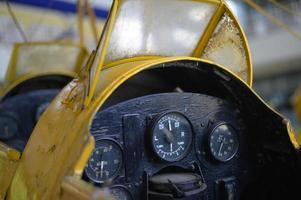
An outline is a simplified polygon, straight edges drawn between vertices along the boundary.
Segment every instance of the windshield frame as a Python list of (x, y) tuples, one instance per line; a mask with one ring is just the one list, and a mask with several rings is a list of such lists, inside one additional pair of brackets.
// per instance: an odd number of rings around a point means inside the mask
[[(167, 56), (149, 55), (122, 59), (107, 63), (105, 63), (105, 60), (115, 22), (118, 16), (118, 12), (122, 4), (123, 0), (113, 0), (112, 6), (106, 23), (103, 30), (99, 41), (96, 49), (96, 53), (92, 64), (89, 68), (89, 82), (87, 85), (89, 91), (86, 96), (84, 101), (84, 105), (87, 106), (91, 101), (93, 97), (100, 73), (103, 69), (107, 69), (116, 65), (128, 62), (132, 62), (141, 60), (158, 58)], [(222, 15), (227, 14), (232, 18), (234, 23), (237, 27), (239, 31), (240, 36), (242, 39), (243, 47), (245, 51), (247, 63), (247, 80), (244, 81), (251, 87), (253, 82), (253, 66), (252, 66), (250, 50), (247, 40), (246, 36), (241, 26), (236, 18), (227, 4), (224, 0), (182, 0), (185, 1), (190, 1), (202, 3), (208, 3), (217, 4), (218, 6), (216, 10), (203, 33), (200, 38), (191, 56), (191, 57), (200, 58), (203, 52), (214, 32), (220, 20)], [(207, 60), (211, 63), (213, 61)]]

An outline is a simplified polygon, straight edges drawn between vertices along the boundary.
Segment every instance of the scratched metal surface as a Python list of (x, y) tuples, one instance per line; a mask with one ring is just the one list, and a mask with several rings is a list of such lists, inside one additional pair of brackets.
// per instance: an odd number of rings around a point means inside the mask
[(247, 80), (248, 76), (248, 64), (246, 55), (246, 51), (243, 45), (243, 39), (240, 34), (239, 30), (232, 19), (226, 14), (224, 15), (218, 24), (214, 33), (203, 53), (202, 58), (210, 60), (214, 62), (222, 65), (228, 68), (244, 80)]

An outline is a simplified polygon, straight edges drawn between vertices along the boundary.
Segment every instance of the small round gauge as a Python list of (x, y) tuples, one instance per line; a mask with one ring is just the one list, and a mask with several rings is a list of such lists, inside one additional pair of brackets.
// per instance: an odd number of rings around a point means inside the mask
[(236, 155), (238, 148), (239, 145), (238, 136), (236, 132), (233, 128), (233, 127), (227, 124), (220, 124), (215, 127), (211, 133), (209, 137), (209, 142), (210, 152), (215, 159), (222, 162), (226, 162), (230, 160)]
[(12, 138), (17, 134), (18, 130), (18, 126), (17, 121), (13, 118), (7, 115), (2, 114), (1, 116), (0, 114), (0, 140), (7, 140)]
[(125, 186), (117, 185), (112, 187), (111, 186), (110, 191), (111, 195), (117, 200), (131, 200), (133, 199), (132, 195), (128, 189)]
[(103, 139), (96, 141), (95, 147), (96, 146), (97, 147), (93, 150), (92, 154), (89, 159), (88, 164), (85, 169), (86, 174), (89, 179), (95, 182), (100, 183), (104, 182), (104, 181), (115, 177), (118, 173), (121, 168), (122, 164), (122, 151), (120, 145), (116, 142), (110, 139)]
[(179, 113), (175, 112), (171, 112), (165, 114), (161, 116), (156, 120), (152, 129), (151, 136), (151, 140), (153, 149), (157, 156), (162, 159), (169, 162), (173, 162), (181, 160), (189, 151), (192, 140), (193, 135), (192, 130), (190, 123), (187, 118), (183, 115)]
[(35, 116), (37, 122), (41, 116), (47, 108), (49, 106), (50, 102), (45, 102), (40, 105), (38, 107), (36, 111), (36, 115)]

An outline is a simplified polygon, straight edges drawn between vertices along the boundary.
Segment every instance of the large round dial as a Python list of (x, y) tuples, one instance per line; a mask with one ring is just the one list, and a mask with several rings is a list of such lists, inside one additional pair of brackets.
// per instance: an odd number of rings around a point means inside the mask
[(190, 148), (191, 143), (192, 139), (192, 129), (190, 123), (186, 117), (179, 113), (173, 112), (163, 115), (156, 120), (152, 130), (152, 146), (154, 151), (158, 157), (166, 161), (172, 162), (177, 161), (183, 158), (187, 153)]
[(122, 151), (119, 144), (112, 140), (108, 139), (103, 139), (96, 141), (96, 147), (93, 151), (92, 155), (89, 159), (87, 167), (85, 168), (85, 172), (88, 178), (95, 182), (101, 183), (108, 179), (113, 178), (117, 175), (122, 165)]
[(235, 155), (238, 149), (239, 144), (238, 137), (238, 136), (235, 130), (230, 125), (226, 124), (220, 124), (214, 128), (210, 135), (209, 141), (210, 151), (212, 155), (215, 159), (219, 161), (224, 162), (231, 160)]
[(0, 140), (7, 140), (12, 138), (17, 134), (18, 130), (18, 126), (17, 121), (13, 118), (7, 115), (1, 114), (0, 117)]

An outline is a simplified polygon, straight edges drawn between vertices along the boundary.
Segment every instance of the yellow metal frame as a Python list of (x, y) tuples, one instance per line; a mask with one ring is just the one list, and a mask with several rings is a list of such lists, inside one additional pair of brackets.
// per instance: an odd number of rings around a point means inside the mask
[(8, 189), (10, 185), (16, 169), (20, 159), (21, 153), (16, 150), (9, 147), (3, 143), (0, 142), (0, 189), (0, 199), (5, 199), (6, 194)]
[[(229, 7), (224, 0), (192, 0), (192, 1), (212, 3), (213, 4), (218, 4), (218, 8), (207, 27), (198, 44), (192, 56), (193, 57), (200, 57), (209, 40), (217, 25), (221, 16), (225, 13), (229, 14), (238, 28), (243, 40), (244, 49), (246, 50), (246, 54), (248, 67), (248, 79), (247, 81), (248, 85), (252, 87), (253, 79), (253, 68), (251, 60), (251, 56), (250, 49), (247, 42), (246, 36), (236, 18), (232, 13)], [(101, 70), (111, 67), (121, 62), (133, 62), (138, 58), (131, 58), (120, 61), (109, 63), (104, 66), (105, 57), (111, 36), (112, 31), (117, 15), (119, 9), (122, 2), (122, 0), (114, 0), (112, 6), (108, 22), (104, 28), (104, 32), (106, 32), (100, 40), (105, 42), (104, 43), (100, 53), (99, 60), (95, 75), (91, 85), (89, 85), (89, 92), (84, 101), (84, 106), (88, 106), (94, 96), (94, 92), (98, 81)]]
[(85, 136), (89, 138), (83, 140), (88, 140), (88, 141), (79, 160), (78, 161), (75, 166), (74, 173), (75, 176), (79, 178), (81, 178), (82, 174), (87, 162), (89, 157), (93, 150), (95, 146), (95, 142), (93, 136)]
[[(87, 87), (90, 87), (87, 97), (85, 97), (84, 104), (86, 106), (91, 102), (94, 92), (98, 79), (100, 72), (102, 69), (104, 64), (105, 58), (106, 53), (108, 48), (111, 35), (113, 27), (113, 25), (115, 21), (119, 6), (119, 0), (114, 0), (112, 6), (109, 16), (108, 22), (104, 28), (103, 33), (104, 33), (100, 39), (100, 41), (104, 40), (103, 47), (99, 50), (101, 51), (98, 63), (98, 66), (96, 70), (94, 78), (95, 78), (92, 83), (93, 84)], [(107, 26), (109, 28), (106, 30)]]
[[(239, 79), (241, 84), (245, 85), (258, 98), (258, 102), (265, 104), (276, 118), (280, 115), (270, 108), (253, 90), (249, 85), (245, 83), (242, 79), (226, 68), (209, 61), (190, 57), (170, 57), (168, 58), (157, 58), (132, 62), (126, 62), (111, 68), (104, 69), (100, 75), (98, 84), (95, 91), (95, 97), (89, 105), (83, 110), (81, 106), (82, 102), (81, 100), (84, 93), (84, 80), (76, 79), (66, 86), (50, 105), (35, 128), (27, 144), (24, 152), (9, 190), (9, 199), (58, 199), (67, 197), (62, 195), (62, 190), (65, 195), (76, 195), (79, 188), (75, 189), (73, 184), (81, 174), (85, 167), (84, 163), (88, 159), (93, 146), (93, 142), (91, 142), (89, 131), (93, 118), (97, 111), (101, 106), (122, 83), (137, 74), (145, 70), (152, 68), (157, 65), (175, 61), (194, 61), (210, 65), (218, 70), (224, 70), (235, 79)], [(287, 127), (287, 133), (296, 149), (300, 149), (300, 144), (288, 121), (283, 121)], [(88, 187), (87, 183), (83, 182), (79, 180), (81, 187), (76, 183), (76, 187), (84, 188)], [(73, 182), (66, 185), (65, 177), (74, 177)]]
[(208, 43), (220, 20), (222, 16), (225, 12), (225, 5), (223, 2), (219, 3), (219, 4), (217, 9), (213, 15), (209, 23), (206, 28), (204, 33), (198, 43), (197, 46), (194, 51), (193, 56), (194, 57), (201, 57), (202, 54)]
[[(33, 45), (31, 46), (44, 45), (51, 46), (51, 45), (70, 46), (78, 47), (80, 50), (79, 56), (76, 63), (77, 63), (75, 66), (75, 72), (77, 73), (80, 71), (84, 57), (87, 53), (87, 51), (85, 47), (80, 45), (75, 44), (71, 42), (59, 42), (54, 41), (50, 42), (33, 42), (19, 43), (15, 43), (14, 46), (11, 57), (8, 69), (6, 75), (6, 81), (14, 81), (16, 77), (16, 73), (17, 59), (18, 51), (20, 47), (24, 46), (28, 46)], [(67, 70), (62, 69), (62, 73), (63, 72)]]
[[(5, 80), (1, 89), (0, 93), (0, 97), (4, 96), (8, 93), (14, 88), (18, 85), (26, 81), (36, 77), (42, 76), (55, 75), (59, 75), (68, 77), (72, 78), (76, 77), (79, 73), (86, 58), (88, 52), (84, 46), (78, 45), (71, 42), (57, 42), (54, 41), (50, 42), (35, 42), (19, 43), (15, 43), (12, 53), (9, 65), (6, 73)], [(17, 59), (19, 48), (23, 46), (32, 46), (42, 45), (49, 46), (53, 45), (68, 46), (78, 47), (79, 49), (79, 54), (78, 54), (76, 63), (73, 71), (66, 69), (63, 68), (59, 70), (55, 70), (49, 69), (46, 70), (41, 66), (42, 71), (37, 70), (17, 76), (16, 77), (17, 65)]]
[(109, 198), (104, 198), (104, 197), (103, 193), (100, 193), (101, 196), (97, 195), (99, 196), (94, 195), (95, 193), (95, 188), (91, 185), (86, 184), (83, 180), (76, 179), (75, 177), (71, 176), (64, 178), (64, 179), (61, 186), (61, 194), (60, 199), (63, 200), (88, 200), (95, 199), (99, 200), (106, 199), (106, 200)]
[(297, 90), (293, 98), (293, 105), (297, 116), (301, 124), (301, 85)]
[[(91, 28), (95, 42), (96, 43), (98, 42), (99, 36), (99, 35), (96, 23), (96, 17), (93, 8), (92, 8), (89, 0), (78, 0), (77, 3), (77, 14), (78, 18), (79, 36), (79, 41), (80, 45), (84, 46), (84, 28), (83, 24), (84, 16), (85, 11), (86, 11), (87, 11)], [(85, 8), (85, 10), (83, 9)]]
[[(104, 67), (104, 60), (108, 46), (113, 24), (121, 1), (116, 0), (113, 4), (109, 20), (103, 32), (103, 42), (95, 78), (91, 86), (92, 91), (84, 101), (85, 107), (82, 107), (83, 98), (85, 98), (86, 90), (87, 76), (82, 76), (75, 79), (65, 87), (50, 105), (36, 126), (27, 144), (17, 168), (8, 192), (8, 199), (16, 200), (23, 199), (89, 199), (93, 193), (94, 188), (86, 182), (79, 180), (92, 150), (94, 145), (94, 141), (89, 131), (93, 118), (98, 110), (117, 88), (127, 80), (137, 74), (143, 71), (168, 62), (177, 61), (194, 61), (211, 65), (213, 69), (225, 71), (234, 79), (238, 79), (242, 85), (248, 89), (257, 97), (258, 103), (263, 103), (274, 116), (280, 119), (284, 119), (281, 115), (268, 106), (252, 89), (252, 69), (250, 52), (247, 42), (244, 42), (250, 66), (249, 71), (249, 82), (247, 83), (227, 68), (207, 60), (198, 58), (188, 57), (174, 57), (144, 56), (121, 60), (108, 64)], [(287, 133), (293, 145), (296, 149), (300, 149), (301, 141), (297, 138), (288, 121), (284, 120), (280, 121), (287, 127)], [(231, 12), (223, 1), (208, 0), (205, 2), (221, 3), (221, 10), (225, 9), (231, 17), (235, 19)], [(202, 50), (196, 50), (197, 54), (201, 55)], [(244, 40), (246, 40), (245, 35), (240, 27)], [(212, 24), (208, 29), (213, 30), (214, 24)], [(215, 16), (217, 20), (220, 13)], [(239, 27), (238, 21), (234, 20)]]

